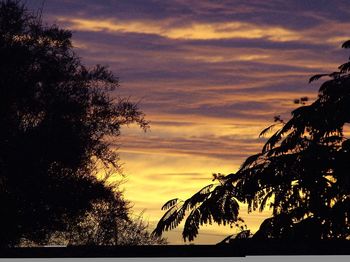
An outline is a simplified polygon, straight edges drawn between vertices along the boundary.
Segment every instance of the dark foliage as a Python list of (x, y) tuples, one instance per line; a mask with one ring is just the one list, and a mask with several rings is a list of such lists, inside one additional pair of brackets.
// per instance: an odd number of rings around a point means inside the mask
[[(161, 219), (153, 233), (156, 236), (161, 236), (162, 232), (176, 228), (185, 217), (187, 213), (183, 235), (184, 240), (192, 241), (197, 236), (200, 225), (216, 223), (220, 225), (230, 225), (231, 227), (235, 226), (239, 228), (243, 231), (247, 227), (243, 223), (244, 221), (238, 217), (239, 205), (235, 197), (234, 188), (229, 184), (222, 184), (215, 187), (212, 191), (213, 183), (203, 188), (186, 201), (175, 199), (169, 200), (162, 208), (162, 210), (168, 210)], [(218, 180), (220, 178), (220, 174), (216, 175)]]
[[(190, 223), (185, 223), (184, 238), (194, 239), (198, 232), (199, 223), (203, 223), (203, 215), (212, 213), (219, 214), (225, 222), (232, 222), (237, 218), (238, 210), (238, 205), (232, 210), (218, 209), (219, 205), (211, 205), (213, 195), (222, 203), (228, 196), (243, 203), (247, 203), (249, 212), (257, 209), (261, 211), (267, 208), (272, 208), (273, 216), (265, 220), (253, 237), (263, 239), (269, 238), (288, 239), (348, 239), (350, 235), (349, 217), (350, 213), (350, 140), (344, 135), (344, 129), (350, 121), (350, 61), (339, 67), (339, 71), (328, 74), (315, 75), (311, 78), (310, 82), (326, 76), (330, 78), (321, 85), (317, 100), (306, 106), (307, 98), (298, 99), (295, 103), (303, 105), (293, 111), (291, 119), (285, 123), (279, 117), (275, 118), (275, 124), (262, 131), (261, 136), (268, 132), (278, 124), (282, 125), (267, 141), (261, 152), (248, 158), (236, 173), (219, 177), (220, 185), (206, 192), (206, 196), (198, 200), (198, 205), (209, 207), (205, 212), (197, 212), (195, 217), (190, 215)], [(163, 217), (159, 222), (155, 234), (159, 235), (165, 230), (171, 229), (182, 221), (171, 217)], [(348, 40), (342, 46), (346, 48), (350, 47)], [(178, 212), (182, 208), (175, 207), (172, 212)], [(228, 192), (220, 190), (224, 187), (229, 188)]]
[(118, 155), (108, 147), (110, 139), (119, 135), (121, 125), (137, 122), (142, 128), (146, 128), (147, 124), (137, 106), (127, 100), (118, 98), (113, 99), (109, 93), (118, 87), (118, 80), (109, 70), (102, 66), (97, 66), (91, 69), (84, 67), (79, 59), (72, 50), (71, 32), (54, 26), (43, 26), (40, 18), (30, 14), (19, 1), (0, 1), (0, 189), (0, 246), (16, 246), (22, 238), (38, 243), (45, 243), (53, 232), (67, 230), (100, 203), (109, 203), (109, 219), (127, 219), (127, 204), (119, 193), (114, 190), (103, 181), (95, 178), (99, 168), (117, 168)]

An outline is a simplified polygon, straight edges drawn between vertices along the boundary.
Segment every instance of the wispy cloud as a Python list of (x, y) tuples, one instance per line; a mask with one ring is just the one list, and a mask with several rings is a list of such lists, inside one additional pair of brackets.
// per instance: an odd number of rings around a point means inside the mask
[(232, 22), (210, 23), (202, 23), (194, 22), (188, 25), (180, 25), (182, 26), (173, 25), (173, 21), (171, 19), (165, 23), (163, 20), (161, 24), (154, 21), (133, 21), (103, 20), (84, 19), (67, 17), (58, 17), (59, 22), (67, 23), (71, 29), (82, 31), (96, 31), (119, 32), (123, 32), (149, 34), (153, 34), (172, 39), (206, 40), (217, 39), (230, 39), (234, 38), (247, 39), (256, 39), (265, 38), (272, 41), (295, 41), (300, 39), (301, 37), (299, 33), (282, 27), (274, 26), (266, 26), (237, 21)]

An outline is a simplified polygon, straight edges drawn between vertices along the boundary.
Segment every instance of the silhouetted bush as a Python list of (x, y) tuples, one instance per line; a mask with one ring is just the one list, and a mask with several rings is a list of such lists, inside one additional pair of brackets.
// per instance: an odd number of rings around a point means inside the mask
[[(55, 26), (43, 26), (40, 16), (32, 15), (19, 1), (8, 0), (0, 2), (0, 207), (0, 246), (14, 246), (23, 241), (39, 244), (46, 244), (56, 233), (77, 234), (78, 225), (93, 223), (87, 219), (95, 212), (94, 218), (99, 220), (91, 230), (99, 230), (96, 241), (88, 237), (83, 241), (89, 241), (94, 244), (113, 244), (116, 237), (118, 223), (132, 222), (128, 215), (128, 205), (117, 188), (96, 177), (98, 172), (118, 172), (118, 156), (109, 146), (114, 137), (119, 137), (121, 125), (136, 123), (145, 129), (149, 125), (135, 103), (110, 95), (118, 86), (118, 80), (107, 68), (98, 65), (90, 69), (85, 67), (72, 49), (71, 32)], [(91, 233), (83, 230), (85, 235)]]

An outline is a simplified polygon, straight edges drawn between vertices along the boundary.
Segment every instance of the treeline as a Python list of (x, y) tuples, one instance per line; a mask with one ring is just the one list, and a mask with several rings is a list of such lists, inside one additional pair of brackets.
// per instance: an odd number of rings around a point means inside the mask
[(28, 10), (21, 1), (13, 0), (0, 1), (0, 205), (0, 247), (31, 246), (52, 244), (75, 245), (128, 245), (165, 244), (165, 239), (150, 235), (147, 225), (142, 219), (136, 220), (130, 216), (130, 203), (125, 199), (117, 183), (111, 183), (110, 175), (119, 174), (118, 155), (110, 146), (111, 141), (119, 136), (121, 126), (136, 123), (145, 131), (149, 126), (138, 106), (127, 99), (115, 96), (118, 85), (118, 78), (105, 67), (98, 65), (92, 68), (85, 67), (74, 51), (71, 39), (72, 33), (55, 25), (43, 25), (40, 13), (36, 14)]

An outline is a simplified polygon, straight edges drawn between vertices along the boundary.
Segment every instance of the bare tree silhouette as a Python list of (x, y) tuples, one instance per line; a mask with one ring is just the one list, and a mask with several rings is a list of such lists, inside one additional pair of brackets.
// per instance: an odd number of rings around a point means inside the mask
[[(339, 66), (339, 71), (328, 74), (315, 75), (309, 80), (311, 82), (327, 75), (330, 79), (324, 82), (319, 89), (317, 100), (306, 106), (307, 98), (297, 99), (295, 103), (303, 105), (293, 111), (291, 119), (285, 123), (280, 117), (275, 117), (275, 123), (264, 130), (260, 135), (264, 135), (273, 128), (280, 127), (268, 140), (264, 146), (261, 153), (248, 157), (237, 172), (225, 176), (220, 174), (214, 176), (214, 180), (218, 181), (219, 185), (206, 187), (186, 201), (170, 200), (163, 208), (171, 208), (160, 220), (153, 234), (159, 235), (178, 226), (181, 221), (186, 218), (183, 234), (184, 239), (192, 240), (197, 236), (200, 225), (207, 223), (228, 223), (242, 228), (245, 237), (249, 236), (246, 230), (239, 223), (239, 202), (248, 203), (248, 212), (272, 208), (273, 216), (265, 220), (253, 237), (263, 239), (269, 238), (288, 239), (348, 239), (350, 231), (349, 217), (350, 213), (350, 139), (344, 135), (344, 126), (350, 122), (350, 61)], [(350, 48), (350, 40), (343, 44), (342, 48)], [(188, 210), (190, 215), (184, 216)]]

